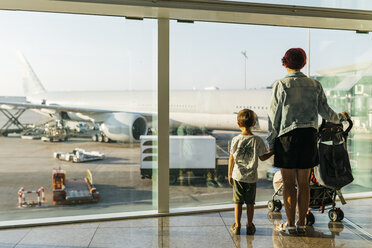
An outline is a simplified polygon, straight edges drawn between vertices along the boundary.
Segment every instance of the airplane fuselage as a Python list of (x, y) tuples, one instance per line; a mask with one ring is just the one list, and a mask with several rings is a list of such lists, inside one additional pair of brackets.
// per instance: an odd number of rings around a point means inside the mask
[[(204, 127), (208, 129), (238, 130), (236, 122), (236, 113), (245, 108), (252, 109), (257, 115), (259, 119), (259, 129), (263, 130), (267, 130), (267, 113), (271, 97), (271, 89), (255, 89), (251, 90), (175, 90), (170, 92), (170, 111), (171, 127), (176, 127), (182, 124), (182, 123), (198, 127)], [(37, 94), (27, 96), (27, 100), (32, 103), (51, 105), (55, 104), (59, 105), (84, 108), (107, 109), (117, 111), (122, 111), (138, 113), (150, 113), (156, 115), (157, 111), (157, 96), (155, 91), (83, 91), (67, 92), (48, 92)]]

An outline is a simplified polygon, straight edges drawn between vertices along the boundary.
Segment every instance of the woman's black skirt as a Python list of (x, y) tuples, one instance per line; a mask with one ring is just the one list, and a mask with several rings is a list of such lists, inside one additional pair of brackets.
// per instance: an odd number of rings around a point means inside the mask
[(276, 138), (274, 146), (274, 166), (281, 168), (292, 169), (305, 169), (312, 168), (318, 164), (319, 158), (318, 160), (317, 137), (317, 130), (313, 128), (297, 128), (277, 138)]

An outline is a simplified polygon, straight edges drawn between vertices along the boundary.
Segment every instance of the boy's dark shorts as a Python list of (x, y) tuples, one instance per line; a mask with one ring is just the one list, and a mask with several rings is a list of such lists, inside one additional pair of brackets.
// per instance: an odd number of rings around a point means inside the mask
[(236, 204), (242, 204), (253, 205), (255, 204), (256, 188), (256, 183), (247, 183), (234, 180), (233, 181), (233, 202)]

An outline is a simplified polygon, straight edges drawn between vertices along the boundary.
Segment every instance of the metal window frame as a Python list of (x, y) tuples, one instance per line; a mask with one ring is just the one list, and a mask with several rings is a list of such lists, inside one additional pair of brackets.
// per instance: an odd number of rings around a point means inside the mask
[(350, 30), (362, 32), (372, 31), (372, 11), (299, 6), (271, 4), (251, 3), (235, 1), (203, 0), (91, 0), (2, 0), (0, 3), (0, 9), (10, 10), (40, 11), (45, 12), (98, 15), (121, 16), (140, 19), (144, 18), (167, 19), (173, 19), (187, 21), (199, 21), (265, 25), (278, 26), (335, 29)]

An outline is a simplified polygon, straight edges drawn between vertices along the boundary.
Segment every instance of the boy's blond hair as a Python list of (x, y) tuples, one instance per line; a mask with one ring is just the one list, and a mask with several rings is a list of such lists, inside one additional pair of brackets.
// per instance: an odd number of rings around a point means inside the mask
[(237, 116), (237, 120), (240, 125), (248, 129), (254, 125), (255, 121), (255, 115), (254, 111), (253, 111), (249, 109), (244, 109), (240, 111), (239, 112)]

